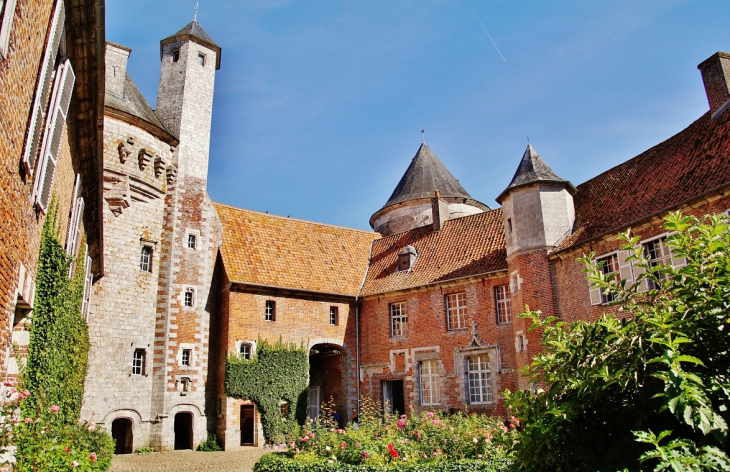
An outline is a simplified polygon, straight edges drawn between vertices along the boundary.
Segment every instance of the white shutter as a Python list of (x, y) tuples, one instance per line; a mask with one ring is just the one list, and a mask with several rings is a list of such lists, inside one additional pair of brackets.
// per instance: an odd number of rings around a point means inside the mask
[(73, 196), (71, 200), (71, 211), (69, 217), (66, 237), (66, 241), (65, 246), (68, 253), (71, 254), (72, 244), (72, 239), (74, 231), (74, 222), (76, 218), (77, 201), (79, 190), (80, 178), (80, 174), (76, 174), (74, 185)]
[(667, 246), (667, 248), (669, 252), (671, 260), (671, 264), (675, 269), (683, 267), (687, 265), (687, 259), (684, 257), (675, 257), (671, 248)]
[[(632, 270), (635, 278), (638, 282), (640, 275), (646, 272), (646, 271), (643, 267), (639, 267), (637, 263), (639, 261), (632, 261)], [(642, 279), (639, 283), (638, 292), (644, 292), (648, 291), (648, 283), (646, 279)], [(643, 245), (638, 245), (641, 249), (641, 253), (643, 257), (647, 257), (646, 256)]]
[(0, 2), (0, 8), (2, 8), (2, 22), (0, 25), (0, 55), (3, 59), (7, 59), (10, 35), (16, 6), (16, 0), (5, 0), (4, 2)]
[(85, 251), (84, 278), (84, 286), (83, 291), (81, 312), (85, 319), (88, 314), (90, 302), (92, 285), (93, 280), (92, 265), (92, 260), (90, 256), (88, 256), (88, 244)]
[(62, 137), (75, 80), (75, 76), (69, 60), (65, 60), (58, 68), (51, 104), (52, 108), (48, 119), (40, 158), (34, 188), (35, 201), (41, 210), (45, 211), (50, 200), (53, 179), (62, 142)]
[(626, 285), (628, 286), (634, 282), (632, 267), (631, 262), (626, 260), (630, 256), (630, 252), (626, 250), (622, 250), (617, 253), (619, 268), (619, 275), (621, 280), (626, 280)]
[[(601, 297), (600, 288), (593, 285), (591, 281), (587, 279), (589, 289), (590, 305), (598, 305), (602, 303)], [(593, 269), (598, 265), (595, 259), (593, 262)]]
[(65, 19), (65, 11), (62, 0), (59, 0), (54, 11), (49, 38), (47, 42), (39, 73), (35, 97), (32, 106), (27, 135), (22, 158), (23, 164), (31, 178), (36, 165), (40, 140), (42, 135), (43, 113), (47, 99), (54, 65), (63, 30)]

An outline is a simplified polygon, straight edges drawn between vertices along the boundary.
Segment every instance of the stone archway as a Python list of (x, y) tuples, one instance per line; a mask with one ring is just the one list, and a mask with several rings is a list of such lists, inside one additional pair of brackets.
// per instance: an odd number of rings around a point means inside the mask
[(116, 442), (114, 454), (129, 454), (133, 453), (133, 419), (121, 417), (114, 420), (111, 425), (111, 436)]
[(318, 416), (320, 406), (324, 403), (328, 403), (331, 399), (339, 416), (340, 425), (345, 425), (347, 418), (347, 396), (344, 388), (345, 372), (343, 372), (346, 355), (344, 347), (340, 345), (331, 343), (320, 343), (310, 347), (309, 355), (310, 369), (310, 398), (308, 415), (312, 418)]
[(176, 450), (193, 449), (193, 414), (190, 412), (180, 412), (174, 415), (174, 433), (175, 437), (174, 448)]

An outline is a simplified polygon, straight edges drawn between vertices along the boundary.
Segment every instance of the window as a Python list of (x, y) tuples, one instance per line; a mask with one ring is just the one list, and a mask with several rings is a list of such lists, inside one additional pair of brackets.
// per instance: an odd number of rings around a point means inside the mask
[(465, 293), (461, 293), (451, 294), (446, 296), (447, 320), (448, 329), (450, 330), (466, 328), (466, 322), (465, 318), (466, 312), (466, 298)]
[(407, 336), (407, 319), (406, 302), (401, 302), (399, 303), (394, 303), (390, 305), (391, 331), (391, 336)]
[(135, 349), (133, 356), (132, 375), (146, 375), (146, 349)]
[(332, 306), (330, 307), (329, 318), (329, 323), (334, 326), (338, 325), (338, 307)]
[(188, 248), (195, 249), (196, 247), (196, 235), (194, 234), (188, 234), (187, 245)]
[(181, 361), (181, 365), (184, 366), (191, 366), (192, 350), (190, 349), (183, 349), (182, 352)]
[(510, 218), (507, 219), (508, 227), (508, 232), (511, 233), (512, 233), (513, 229), (512, 223), (512, 219)]
[(15, 11), (16, 4), (16, 0), (0, 0), (0, 57), (7, 58), (8, 49), (11, 29)]
[[(600, 268), (601, 272), (605, 275), (606, 280), (619, 280), (620, 277), (619, 272), (619, 262), (617, 254), (613, 254), (606, 257), (598, 259), (596, 260), (597, 265), (602, 264)], [(614, 301), (614, 295), (609, 293), (604, 293), (603, 289), (601, 289), (601, 303), (605, 304)]]
[[(664, 265), (668, 265), (670, 256), (669, 248), (664, 244), (665, 238), (663, 237), (661, 238), (646, 242), (643, 245), (643, 250), (644, 256), (650, 268), (652, 268)], [(648, 289), (652, 290), (660, 288), (660, 284), (652, 280), (647, 279)], [(661, 279), (663, 277), (659, 274), (656, 276)]]
[(516, 352), (524, 352), (526, 347), (526, 339), (525, 339), (523, 331), (519, 331), (516, 333), (515, 346)]
[(199, 65), (204, 66), (205, 66), (206, 58), (204, 54), (203, 53), (199, 53), (198, 56), (198, 61)]
[(511, 294), (510, 287), (507, 285), (495, 286), (495, 293), (497, 317), (497, 323), (500, 324), (509, 323), (512, 321), (511, 302)]
[(239, 350), (240, 352), (240, 356), (244, 359), (251, 359), (251, 357), (252, 347), (250, 343), (241, 343)]
[(469, 401), (471, 404), (488, 403), (492, 401), (491, 384), (491, 374), (489, 366), (489, 357), (486, 355), (481, 355), (468, 358), (467, 362), (468, 370)]
[(84, 199), (80, 195), (80, 174), (77, 174), (75, 179), (74, 192), (71, 204), (71, 208), (67, 233), (66, 244), (67, 253), (72, 256), (75, 256), (78, 250), (79, 244), (80, 225), (83, 217), (84, 205)]
[(141, 252), (140, 263), (140, 270), (147, 272), (152, 272), (152, 257), (153, 251), (152, 247), (148, 246), (142, 246)]
[(268, 321), (275, 321), (275, 302), (271, 300), (267, 300), (266, 302), (265, 309), (265, 320)]
[(428, 360), (420, 363), (420, 376), (421, 398), (421, 405), (432, 405), (440, 403), (440, 389), (438, 360)]
[(282, 417), (286, 418), (288, 415), (288, 402), (282, 400), (280, 406), (280, 410)]
[(194, 307), (195, 299), (195, 290), (192, 288), (187, 288), (184, 293), (184, 306), (187, 307)]
[(92, 262), (92, 258), (88, 254), (88, 245), (86, 245), (85, 253), (84, 276), (84, 281), (81, 312), (85, 319), (87, 318), (89, 311), (92, 288), (93, 281)]
[(521, 279), (520, 281), (519, 273), (515, 271), (511, 274), (510, 279), (510, 289), (512, 293), (517, 293), (519, 290)]
[(180, 58), (180, 52), (179, 50), (175, 50), (173, 51), (172, 52), (172, 62), (178, 62)]

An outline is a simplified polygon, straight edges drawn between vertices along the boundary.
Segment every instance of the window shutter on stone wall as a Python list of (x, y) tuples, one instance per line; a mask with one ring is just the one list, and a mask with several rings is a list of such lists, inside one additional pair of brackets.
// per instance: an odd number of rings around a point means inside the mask
[[(587, 280), (589, 288), (590, 304), (593, 305), (599, 305), (602, 303), (600, 289), (594, 286), (590, 280)], [(593, 262), (594, 268), (597, 264), (595, 258)]]
[(36, 93), (32, 107), (22, 161), (29, 176), (33, 177), (33, 172), (35, 168), (38, 155), (38, 150), (41, 140), (43, 128), (43, 114), (47, 100), (52, 76), (53, 67), (63, 31), (63, 27), (65, 20), (65, 11), (63, 5), (63, 1), (59, 0), (54, 11), (50, 32), (39, 73)]
[(66, 249), (69, 255), (75, 255), (78, 245), (78, 237), (81, 219), (83, 214), (83, 198), (79, 197), (80, 189), (80, 174), (77, 174), (75, 179), (73, 199), (72, 200), (72, 208), (69, 220), (66, 242)]
[(7, 60), (8, 54), (9, 43), (10, 37), (10, 33), (12, 26), (16, 5), (16, 0), (5, 0), (4, 2), (0, 2), (0, 9), (2, 9), (2, 21), (0, 24), (0, 57)]
[(75, 80), (75, 76), (69, 60), (65, 60), (59, 67), (56, 76), (50, 111), (43, 142), (41, 154), (38, 164), (38, 172), (34, 188), (35, 202), (42, 211), (46, 210), (51, 196), (52, 184), (62, 143), (62, 138)]
[(92, 285), (93, 280), (92, 265), (92, 260), (90, 256), (88, 256), (88, 245), (86, 245), (85, 253), (84, 276), (84, 285), (81, 310), (84, 317), (86, 319), (88, 314), (90, 302)]
[(617, 255), (618, 259), (619, 267), (619, 275), (621, 280), (626, 280), (627, 286), (634, 281), (631, 261), (627, 260), (630, 255), (630, 252), (626, 250), (620, 250)]

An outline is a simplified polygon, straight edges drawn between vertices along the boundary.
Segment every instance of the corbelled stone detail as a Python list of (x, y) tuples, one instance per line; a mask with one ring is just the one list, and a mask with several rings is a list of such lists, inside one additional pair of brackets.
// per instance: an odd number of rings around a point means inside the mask
[(139, 166), (140, 170), (144, 170), (152, 161), (155, 152), (142, 148), (139, 152), (138, 156), (139, 160)]

